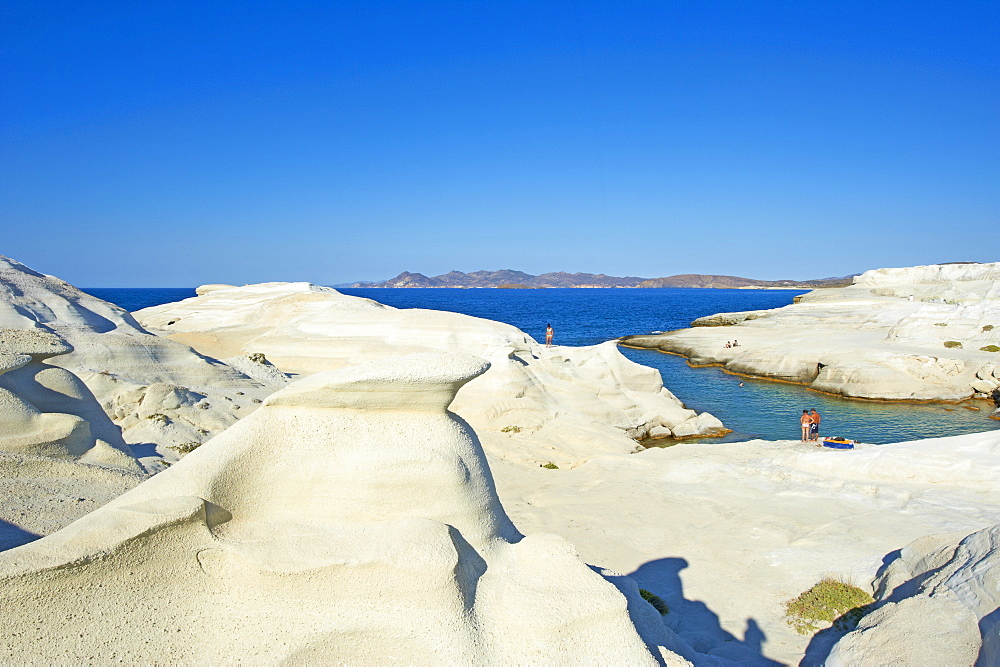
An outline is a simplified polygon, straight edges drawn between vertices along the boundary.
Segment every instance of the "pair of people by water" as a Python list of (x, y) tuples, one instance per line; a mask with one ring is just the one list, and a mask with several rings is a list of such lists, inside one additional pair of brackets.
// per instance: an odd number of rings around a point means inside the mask
[(808, 410), (804, 409), (800, 418), (801, 434), (801, 442), (807, 442), (814, 441), (818, 442), (819, 434), (819, 428), (821, 420), (820, 414), (814, 408)]

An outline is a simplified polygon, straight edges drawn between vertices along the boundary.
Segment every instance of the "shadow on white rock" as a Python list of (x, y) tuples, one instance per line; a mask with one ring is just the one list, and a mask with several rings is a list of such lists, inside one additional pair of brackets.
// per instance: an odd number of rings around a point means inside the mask
[(847, 634), (834, 645), (825, 663), (831, 667), (864, 664), (923, 664), (943, 660), (948, 664), (965, 665), (1000, 665), (1000, 523), (963, 537), (959, 535), (936, 535), (919, 539), (889, 557), (889, 561), (876, 581), (876, 608), (861, 620), (856, 630)]
[(0, 554), (3, 607), (23, 610), (0, 623), (5, 661), (65, 662), (378, 661), (490, 664), (555, 662), (568, 663), (688, 664), (669, 649), (688, 652), (632, 587), (619, 583), (621, 590), (580, 561), (573, 546), (559, 537), (538, 534), (522, 538), (501, 506), (478, 439), (469, 426), (446, 409), (457, 390), (488, 367), (481, 359), (465, 355), (423, 354), (314, 375), (272, 395), (261, 408), (162, 473), (55, 534)]
[(60, 367), (49, 365), (45, 360), (70, 352), (72, 348), (57, 335), (39, 330), (0, 329), (0, 450), (22, 455), (50, 457), (121, 468), (139, 472), (141, 468), (125, 447), (120, 431), (109, 419), (84, 383), (72, 373)]

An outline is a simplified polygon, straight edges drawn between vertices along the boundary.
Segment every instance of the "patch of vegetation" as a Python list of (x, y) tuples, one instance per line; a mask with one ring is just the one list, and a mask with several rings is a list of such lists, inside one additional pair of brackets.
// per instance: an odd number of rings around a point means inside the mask
[(991, 331), (995, 328), (994, 325), (989, 324), (983, 326), (982, 329), (983, 332), (987, 332)]
[(559, 469), (558, 466), (551, 462), (548, 463), (540, 466), (541, 467), (547, 469)]
[(522, 428), (516, 425), (508, 425), (499, 430), (503, 433), (517, 433), (521, 432)]
[(1000, 346), (994, 345), (986, 345), (988, 346), (981, 347), (979, 351), (992, 352), (1000, 352)]
[(944, 347), (949, 348), (963, 348), (962, 343), (958, 341), (944, 341)]
[(195, 407), (199, 409), (206, 410), (210, 408), (211, 404), (203, 401), (196, 404)]
[(153, 421), (160, 425), (168, 425), (171, 421), (167, 416), (161, 413), (152, 413), (145, 418), (152, 421)]
[(942, 322), (938, 323), (934, 323), (934, 326), (945, 327), (947, 326), (947, 324)]
[(645, 589), (640, 588), (639, 592), (642, 598), (654, 607), (661, 615), (665, 615), (669, 613), (669, 607), (663, 600), (663, 599), (651, 592)]
[(166, 447), (181, 454), (187, 454), (200, 447), (202, 443), (198, 442), (187, 442), (174, 445), (170, 445)]
[(874, 601), (873, 597), (867, 592), (855, 586), (830, 578), (825, 578), (796, 598), (786, 603), (786, 622), (800, 634), (812, 634), (828, 623), (839, 630), (853, 629), (868, 610)]
[(259, 364), (263, 364), (267, 363), (266, 356), (262, 353), (252, 353), (248, 355), (249, 361), (254, 362)]

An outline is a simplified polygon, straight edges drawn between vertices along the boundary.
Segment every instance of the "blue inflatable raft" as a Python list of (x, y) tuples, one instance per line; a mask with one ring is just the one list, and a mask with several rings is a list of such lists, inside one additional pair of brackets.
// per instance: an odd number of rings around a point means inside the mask
[(840, 449), (854, 449), (854, 441), (839, 437), (828, 437), (823, 439), (822, 445), (827, 448)]

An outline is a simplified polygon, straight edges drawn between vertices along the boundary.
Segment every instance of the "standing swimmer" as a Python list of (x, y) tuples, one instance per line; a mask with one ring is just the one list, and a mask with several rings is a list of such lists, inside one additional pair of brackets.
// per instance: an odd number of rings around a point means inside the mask
[(546, 347), (552, 347), (553, 332), (554, 334), (553, 329), (551, 324), (547, 324), (546, 331)]
[(810, 440), (818, 442), (821, 417), (814, 407), (810, 412), (811, 425), (810, 426)]
[(809, 413), (808, 410), (804, 409), (800, 418), (801, 434), (801, 442), (808, 442), (812, 423), (812, 418)]

